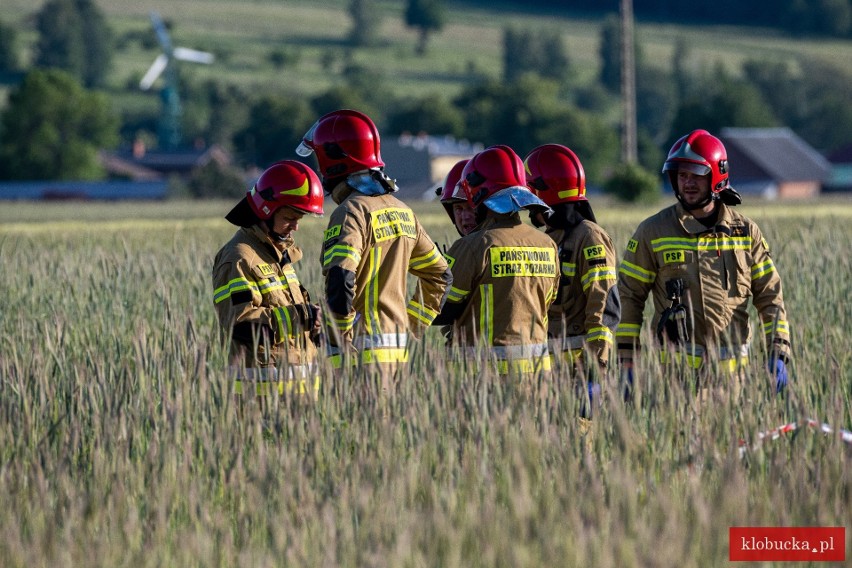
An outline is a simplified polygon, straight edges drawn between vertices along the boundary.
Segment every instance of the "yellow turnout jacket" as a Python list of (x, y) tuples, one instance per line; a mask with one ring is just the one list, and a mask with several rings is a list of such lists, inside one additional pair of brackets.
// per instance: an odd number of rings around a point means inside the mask
[(655, 331), (662, 314), (670, 304), (666, 292), (666, 282), (681, 278), (686, 286), (683, 301), (692, 319), (690, 343), (698, 350), (697, 355), (710, 354), (723, 360), (743, 356), (751, 339), (748, 310), (749, 298), (759, 314), (761, 330), (770, 349), (787, 358), (790, 351), (790, 334), (782, 293), (781, 281), (765, 240), (756, 223), (720, 202), (716, 226), (708, 229), (677, 203), (641, 223), (630, 240), (619, 268), (619, 288), (622, 304), (622, 317), (616, 333), (620, 358), (632, 360), (634, 349), (638, 347), (645, 303), (649, 294), (653, 299), (654, 315), (652, 325)]

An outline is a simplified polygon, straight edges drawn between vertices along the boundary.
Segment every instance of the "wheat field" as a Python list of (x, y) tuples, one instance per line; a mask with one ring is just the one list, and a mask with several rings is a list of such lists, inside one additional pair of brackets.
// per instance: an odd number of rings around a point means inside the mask
[[(727, 563), (729, 526), (852, 526), (852, 447), (834, 436), (806, 429), (757, 445), (757, 432), (807, 417), (841, 428), (852, 429), (852, 309), (852, 200), (806, 204), (753, 204), (742, 208), (762, 226), (782, 276), (795, 353), (792, 384), (786, 397), (775, 397), (757, 351), (750, 364), (748, 403), (709, 405), (694, 413), (687, 398), (677, 396), (651, 357), (639, 362), (641, 404), (623, 405), (614, 382), (605, 384), (605, 401), (584, 438), (576, 420), (578, 402), (563, 378), (555, 377), (542, 399), (447, 363), (437, 331), (416, 344), (399, 390), (381, 408), (349, 387), (369, 378), (352, 373), (324, 377), (339, 390), (312, 403), (282, 398), (265, 410), (249, 404), (238, 414), (216, 328), (210, 279), (213, 255), (234, 231), (222, 218), (231, 202), (130, 204), (6, 203), (0, 212), (0, 510), (0, 566), (718, 566)], [(307, 254), (296, 270), (314, 296), (320, 295), (319, 243), (325, 220), (305, 219), (296, 237)], [(621, 249), (638, 222), (656, 209), (625, 210), (602, 205), (597, 216)], [(435, 241), (449, 242), (455, 234), (439, 205), (415, 206)]]

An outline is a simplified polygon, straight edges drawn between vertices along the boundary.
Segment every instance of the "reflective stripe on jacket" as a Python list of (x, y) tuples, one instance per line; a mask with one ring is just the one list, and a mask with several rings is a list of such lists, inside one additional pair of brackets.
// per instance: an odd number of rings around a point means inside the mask
[(509, 346), (540, 350), (539, 357), (549, 360), (547, 356), (547, 311), (556, 295), (559, 278), (558, 255), (556, 244), (545, 234), (522, 222), (518, 214), (488, 218), (477, 230), (455, 242), (447, 252), (453, 274), (453, 280), (446, 306), (456, 305), (460, 312), (454, 323), (453, 339), (457, 344), (468, 347), (488, 346), (493, 348), (493, 356), (511, 359)]
[(561, 339), (565, 346), (563, 350), (570, 351), (587, 347), (594, 353), (599, 363), (605, 366), (608, 362), (621, 310), (617, 284), (616, 259), (615, 250), (611, 239), (601, 227), (592, 221), (584, 220), (566, 235), (562, 229), (550, 229), (546, 232), (559, 246), (560, 275), (559, 291), (556, 299), (549, 311), (549, 334), (552, 338)]
[[(353, 191), (331, 214), (322, 249), (322, 268), (326, 281), (326, 293), (330, 306), (327, 319), (330, 353), (333, 357), (350, 348), (359, 351), (361, 362), (404, 362), (407, 358), (408, 334), (428, 326), (441, 310), (448, 286), (452, 278), (445, 260), (410, 208), (391, 194), (368, 196)], [(416, 276), (418, 281), (413, 296), (407, 297), (407, 274)]]
[(781, 280), (760, 230), (755, 223), (724, 204), (719, 203), (718, 221), (714, 228), (708, 229), (677, 203), (642, 222), (629, 242), (619, 269), (618, 285), (622, 303), (622, 317), (616, 334), (620, 358), (632, 359), (632, 350), (638, 346), (645, 302), (649, 294), (653, 297), (654, 308), (653, 331), (670, 303), (666, 294), (666, 282), (681, 278), (686, 284), (683, 302), (693, 319), (690, 342), (712, 349), (729, 345), (749, 344), (750, 338), (748, 308), (749, 296), (758, 312), (768, 347), (785, 356), (789, 356), (789, 328), (783, 301)]

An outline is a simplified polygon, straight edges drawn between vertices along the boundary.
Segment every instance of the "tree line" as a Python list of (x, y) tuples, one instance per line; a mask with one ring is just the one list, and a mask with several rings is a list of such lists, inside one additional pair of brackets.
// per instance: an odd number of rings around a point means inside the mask
[[(384, 136), (423, 132), (490, 144), (506, 143), (522, 154), (543, 143), (557, 141), (573, 148), (582, 157), (590, 180), (604, 181), (616, 173), (620, 150), (618, 128), (613, 126), (612, 112), (619, 104), (621, 50), (617, 18), (609, 16), (600, 28), (600, 75), (592, 82), (577, 83), (574, 64), (557, 31), (508, 26), (503, 30), (502, 71), (497, 77), (469, 68), (467, 83), (455, 97), (434, 92), (415, 97), (397, 97), (381, 71), (345, 61), (336, 85), (308, 99), (283, 92), (257, 94), (239, 86), (215, 80), (181, 82), (181, 97), (192, 101), (183, 119), (186, 138), (221, 144), (232, 151), (239, 167), (264, 166), (293, 154), (294, 148), (315, 117), (338, 108), (358, 108), (376, 119)], [(114, 110), (105, 93), (97, 90), (109, 68), (115, 38), (93, 0), (50, 0), (35, 19), (39, 37), (34, 64), (0, 110), (0, 179), (95, 179), (104, 175), (97, 162), (97, 150), (129, 144), (142, 133), (156, 131), (157, 116)], [(692, 65), (689, 45), (686, 39), (679, 41), (666, 68), (648, 65), (639, 39), (636, 46), (639, 161), (643, 168), (656, 173), (668, 147), (681, 134), (696, 128), (788, 126), (818, 149), (828, 151), (847, 145), (852, 127), (852, 104), (846, 95), (851, 77), (842, 70), (820, 61), (800, 61), (798, 70), (787, 63), (758, 60), (746, 61), (741, 75), (733, 76), (720, 65), (701, 69)], [(349, 41), (354, 49), (371, 38), (362, 21), (376, 8), (372, 0), (352, 0), (348, 7), (353, 26)], [(409, 0), (430, 14), (428, 33), (419, 32), (417, 50), (427, 50), (424, 38), (439, 31), (440, 0)], [(197, 183), (199, 193), (234, 193), (231, 175), (218, 188), (208, 171), (204, 183)], [(289, 57), (272, 47), (269, 60), (287, 66)], [(0, 63), (11, 60), (0, 41)], [(416, 12), (407, 21), (415, 30)], [(0, 39), (8, 37), (0, 22)]]
[[(709, 0), (689, 2), (674, 0), (633, 0), (633, 11), (637, 18), (652, 21), (707, 25), (732, 25), (774, 28), (798, 35), (810, 35), (846, 38), (852, 37), (852, 0), (774, 0), (770, 3), (763, 0)], [(522, 3), (510, 0), (497, 3), (505, 5), (539, 6), (549, 10), (562, 9), (590, 14), (604, 15), (619, 10), (619, 0), (600, 0), (593, 2), (582, 0), (526, 0)], [(494, 7), (495, 1), (464, 0), (464, 4), (472, 6)]]

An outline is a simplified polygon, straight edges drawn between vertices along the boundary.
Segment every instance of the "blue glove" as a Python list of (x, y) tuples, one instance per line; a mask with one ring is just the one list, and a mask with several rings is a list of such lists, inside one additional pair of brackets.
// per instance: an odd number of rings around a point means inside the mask
[(625, 401), (629, 401), (632, 397), (635, 378), (634, 370), (632, 362), (625, 364), (623, 362), (621, 369), (621, 379), (623, 391), (623, 396)]
[(581, 402), (580, 413), (581, 418), (591, 419), (593, 414), (593, 409), (599, 404), (601, 397), (601, 387), (599, 384), (589, 381), (586, 385), (586, 391), (589, 402), (587, 406), (585, 399)]
[(587, 388), (590, 404), (592, 407), (596, 406), (596, 402), (600, 402), (601, 392), (601, 387), (598, 383), (589, 382), (587, 384)]
[(787, 385), (788, 381), (788, 374), (785, 362), (780, 358), (771, 358), (768, 364), (769, 371), (776, 379), (776, 393), (781, 393)]

